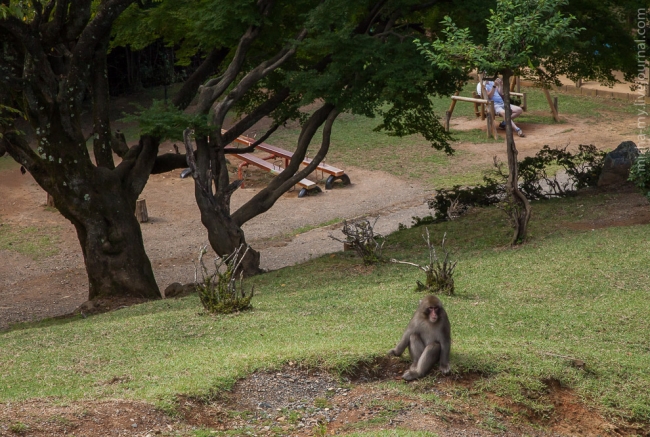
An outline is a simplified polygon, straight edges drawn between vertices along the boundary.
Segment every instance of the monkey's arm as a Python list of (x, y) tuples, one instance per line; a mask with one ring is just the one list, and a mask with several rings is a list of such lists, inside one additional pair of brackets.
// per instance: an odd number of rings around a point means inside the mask
[(410, 342), (411, 328), (410, 324), (405, 331), (402, 338), (395, 348), (391, 349), (388, 353), (389, 356), (401, 356), (405, 350), (409, 345)]

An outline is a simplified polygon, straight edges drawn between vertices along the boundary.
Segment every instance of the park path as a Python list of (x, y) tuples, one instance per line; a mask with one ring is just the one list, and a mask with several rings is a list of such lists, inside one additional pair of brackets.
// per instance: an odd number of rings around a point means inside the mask
[[(297, 198), (297, 190), (286, 194), (270, 210), (245, 224), (244, 228), (249, 244), (261, 251), (262, 267), (271, 270), (293, 265), (317, 256), (342, 250), (342, 245), (328, 237), (330, 233), (342, 235), (335, 225), (345, 219), (352, 219), (367, 215), (380, 217), (376, 227), (379, 233), (386, 234), (397, 230), (399, 223), (410, 224), (412, 215), (423, 216), (429, 213), (425, 200), (427, 196), (426, 190), (418, 185), (385, 173), (346, 167), (353, 184), (345, 187), (338, 186), (315, 196)], [(20, 321), (36, 320), (70, 313), (87, 299), (88, 285), (81, 252), (74, 227), (56, 211), (44, 208), (45, 194), (29, 174), (22, 176), (17, 168), (0, 172), (0, 215), (2, 222), (17, 229), (31, 226), (55, 238), (58, 253), (36, 259), (13, 251), (0, 251), (0, 329)], [(180, 170), (162, 175), (152, 175), (142, 195), (146, 199), (150, 221), (142, 224), (144, 243), (161, 290), (174, 282), (188, 283), (194, 280), (194, 261), (201, 246), (207, 243), (207, 233), (200, 221), (200, 215), (194, 199), (193, 179), (179, 179)], [(237, 191), (233, 197), (233, 210), (255, 195), (261, 188), (245, 188)], [(301, 228), (306, 231), (296, 235)]]

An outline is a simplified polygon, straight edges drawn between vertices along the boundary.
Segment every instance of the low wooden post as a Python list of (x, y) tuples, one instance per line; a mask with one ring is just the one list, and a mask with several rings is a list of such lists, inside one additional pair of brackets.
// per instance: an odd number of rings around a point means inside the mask
[(494, 139), (498, 139), (498, 136), (496, 126), (495, 128), (494, 123), (496, 120), (496, 113), (494, 105), (494, 101), (489, 101), (489, 111), (491, 120), (490, 125), (491, 125), (492, 135)]
[[(450, 106), (448, 111), (446, 111), (445, 124), (445, 131), (449, 132), (450, 126), (450, 120), (454, 110), (456, 104), (456, 100), (452, 99)], [(458, 96), (459, 95), (459, 91), (454, 92), (454, 96)]]
[(544, 93), (548, 104), (551, 110), (553, 117), (556, 122), (560, 122), (560, 120), (558, 112), (554, 104), (549, 91), (547, 88), (543, 88)]
[(136, 217), (140, 223), (143, 223), (148, 221), (148, 214), (146, 204), (146, 200), (144, 199), (138, 199), (136, 202), (136, 209), (135, 211)]
[(519, 93), (521, 92), (520, 87), (521, 89), (521, 80), (519, 76), (517, 76), (516, 83), (516, 92)]
[(527, 112), (527, 93), (523, 93), (522, 100), (522, 107), (523, 111)]
[(559, 114), (558, 105), (558, 97), (556, 97), (558, 96), (554, 97), (553, 102), (555, 108), (555, 112), (558, 112)]
[(51, 207), (56, 208), (54, 201), (52, 197), (49, 193), (46, 192), (46, 207)]
[[(477, 118), (481, 116), (481, 112), (479, 106), (480, 105), (476, 102), (473, 102), (474, 109), (475, 115)], [(476, 91), (473, 91), (472, 94), (472, 98), (477, 99), (479, 98), (478, 93), (477, 95)]]

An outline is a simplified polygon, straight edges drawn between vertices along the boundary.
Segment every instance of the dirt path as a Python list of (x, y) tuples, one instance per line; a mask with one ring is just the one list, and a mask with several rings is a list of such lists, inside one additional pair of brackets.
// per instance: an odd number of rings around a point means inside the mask
[[(275, 269), (294, 264), (325, 253), (341, 250), (341, 244), (327, 237), (336, 226), (319, 227), (324, 223), (338, 222), (367, 214), (382, 216), (377, 225), (378, 232), (387, 233), (396, 230), (400, 222), (409, 224), (413, 215), (426, 216), (425, 191), (421, 186), (400, 180), (388, 174), (357, 169), (347, 169), (353, 183), (346, 187), (337, 187), (314, 196), (298, 198), (296, 192), (287, 193), (266, 213), (253, 219), (244, 226), (248, 241), (262, 252), (262, 268)], [(0, 171), (0, 221), (10, 226), (44, 228), (56, 236), (59, 253), (36, 260), (12, 251), (0, 251), (0, 329), (18, 321), (34, 320), (70, 313), (87, 299), (87, 281), (81, 253), (73, 226), (57, 212), (44, 207), (45, 194), (28, 174), (23, 176), (16, 170)], [(192, 282), (194, 272), (192, 262), (201, 246), (207, 243), (207, 234), (200, 221), (199, 212), (194, 200), (193, 180), (179, 178), (180, 170), (169, 174), (152, 176), (142, 195), (146, 199), (150, 221), (142, 225), (143, 237), (158, 283), (163, 291), (172, 282)], [(252, 197), (260, 188), (243, 188), (233, 196), (233, 208), (238, 207)], [(316, 228), (295, 236), (295, 229)]]

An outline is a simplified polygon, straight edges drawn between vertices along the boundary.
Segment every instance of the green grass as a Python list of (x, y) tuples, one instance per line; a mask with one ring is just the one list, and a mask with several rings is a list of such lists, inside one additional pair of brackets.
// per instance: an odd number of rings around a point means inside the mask
[[(339, 253), (249, 279), (256, 290), (254, 310), (227, 316), (205, 315), (197, 297), (152, 302), (97, 316), (28, 324), (0, 334), (0, 402), (51, 396), (62, 400), (116, 398), (140, 399), (171, 406), (177, 394), (206, 395), (230, 387), (235, 380), (259, 369), (273, 369), (291, 361), (342, 371), (386, 353), (398, 339), (419, 298), (412, 291), (416, 279), (422, 279), (417, 269), (389, 264), (359, 271), (359, 260), (348, 253)], [(609, 197), (604, 195), (535, 203), (530, 243), (514, 250), (503, 246), (511, 234), (502, 212), (494, 209), (478, 209), (459, 220), (430, 227), (435, 242), (447, 231), (449, 245), (459, 262), (456, 275), (457, 296), (443, 298), (452, 323), (454, 340), (452, 364), (456, 372), (479, 372), (487, 377), (481, 382), (483, 389), (507, 396), (542, 413), (551, 408), (543, 382), (552, 378), (574, 389), (588, 402), (614, 415), (650, 422), (650, 325), (648, 253), (648, 225), (580, 231), (567, 230), (566, 223), (601, 216)], [(420, 236), (422, 227), (392, 234), (384, 250), (389, 257), (423, 263), (426, 255)], [(587, 372), (573, 367), (569, 361), (549, 354), (577, 357), (587, 363)]]
[(11, 170), (16, 170), (21, 166), (8, 154), (3, 155), (5, 156), (0, 157), (0, 171)]
[(17, 252), (30, 257), (34, 259), (38, 259), (53, 255), (58, 252), (56, 233), (57, 228), (39, 228), (34, 226), (24, 227), (19, 227), (0, 222), (0, 250), (5, 250)]
[(336, 218), (332, 219), (316, 225), (307, 225), (296, 229), (292, 232), (290, 234), (291, 236), (295, 236), (309, 231), (315, 229), (332, 225), (338, 223), (342, 222), (344, 220), (341, 218)]

